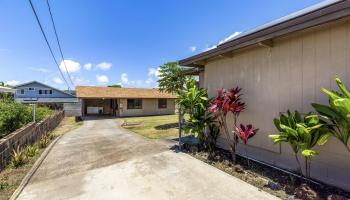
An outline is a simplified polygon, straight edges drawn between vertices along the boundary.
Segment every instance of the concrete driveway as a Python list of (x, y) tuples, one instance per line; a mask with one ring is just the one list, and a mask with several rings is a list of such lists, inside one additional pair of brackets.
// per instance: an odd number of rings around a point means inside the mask
[(51, 199), (85, 199), (142, 200), (201, 200), (210, 199), (214, 200), (255, 199), (278, 199), (258, 189), (213, 167), (182, 153), (176, 153), (170, 150), (167, 142), (149, 140), (121, 128), (115, 119), (92, 119), (84, 121), (83, 126), (63, 136), (55, 145), (17, 199)]

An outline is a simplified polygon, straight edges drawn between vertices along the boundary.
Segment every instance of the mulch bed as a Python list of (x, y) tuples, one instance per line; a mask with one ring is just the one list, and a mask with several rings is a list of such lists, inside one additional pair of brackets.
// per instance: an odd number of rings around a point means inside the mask
[(237, 155), (237, 162), (234, 166), (231, 161), (231, 157), (229, 152), (225, 150), (217, 148), (211, 157), (208, 152), (202, 151), (195, 145), (184, 144), (183, 152), (187, 153), (194, 157), (207, 163), (250, 184), (262, 190), (272, 194), (282, 199), (294, 199), (317, 200), (321, 199), (334, 200), (350, 200), (350, 193), (335, 187), (324, 184), (319, 184), (313, 183), (270, 167), (253, 161), (248, 161), (244, 158)]

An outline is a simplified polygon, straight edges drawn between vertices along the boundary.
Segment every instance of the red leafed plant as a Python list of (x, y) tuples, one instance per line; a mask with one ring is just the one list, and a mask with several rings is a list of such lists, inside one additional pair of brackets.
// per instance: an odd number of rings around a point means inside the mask
[(248, 140), (252, 137), (257, 133), (258, 129), (254, 129), (252, 125), (250, 124), (246, 126), (242, 124), (240, 124), (240, 127), (236, 127), (236, 130), (234, 131), (233, 132), (242, 140), (244, 144), (246, 144)]
[(229, 112), (233, 113), (234, 121), (234, 128), (238, 127), (236, 125), (239, 114), (245, 109), (245, 105), (246, 104), (241, 101), (241, 88), (237, 87), (229, 90), (221, 89), (218, 91), (218, 95), (210, 102), (209, 112), (211, 112), (215, 114), (219, 122), (219, 124), (221, 128), (225, 134), (226, 138), (226, 140), (230, 148), (232, 159), (232, 160), (235, 164), (236, 160), (236, 144), (238, 139), (235, 134), (232, 136), (229, 131), (227, 125), (226, 117)]

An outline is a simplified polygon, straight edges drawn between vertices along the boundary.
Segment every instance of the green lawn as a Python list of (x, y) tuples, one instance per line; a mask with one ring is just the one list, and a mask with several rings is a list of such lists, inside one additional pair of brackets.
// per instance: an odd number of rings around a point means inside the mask
[(151, 139), (155, 139), (164, 138), (172, 136), (177, 136), (178, 134), (178, 115), (164, 115), (160, 116), (137, 117), (121, 118), (125, 122), (126, 126), (122, 126), (128, 129), (143, 136)]

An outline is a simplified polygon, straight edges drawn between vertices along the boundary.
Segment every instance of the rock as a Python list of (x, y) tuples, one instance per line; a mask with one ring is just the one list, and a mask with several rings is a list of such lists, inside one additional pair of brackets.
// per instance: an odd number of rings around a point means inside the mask
[(345, 196), (334, 194), (330, 195), (327, 197), (327, 200), (349, 200), (350, 198), (345, 197)]
[(298, 187), (295, 192), (295, 196), (298, 198), (305, 200), (319, 200), (321, 199), (317, 193), (310, 187), (306, 184), (300, 184), (302, 185)]
[(265, 186), (273, 190), (280, 190), (282, 187), (280, 184), (272, 181), (268, 181), (267, 185)]
[(234, 168), (236, 172), (240, 173), (244, 173), (244, 170), (240, 165), (236, 165)]

